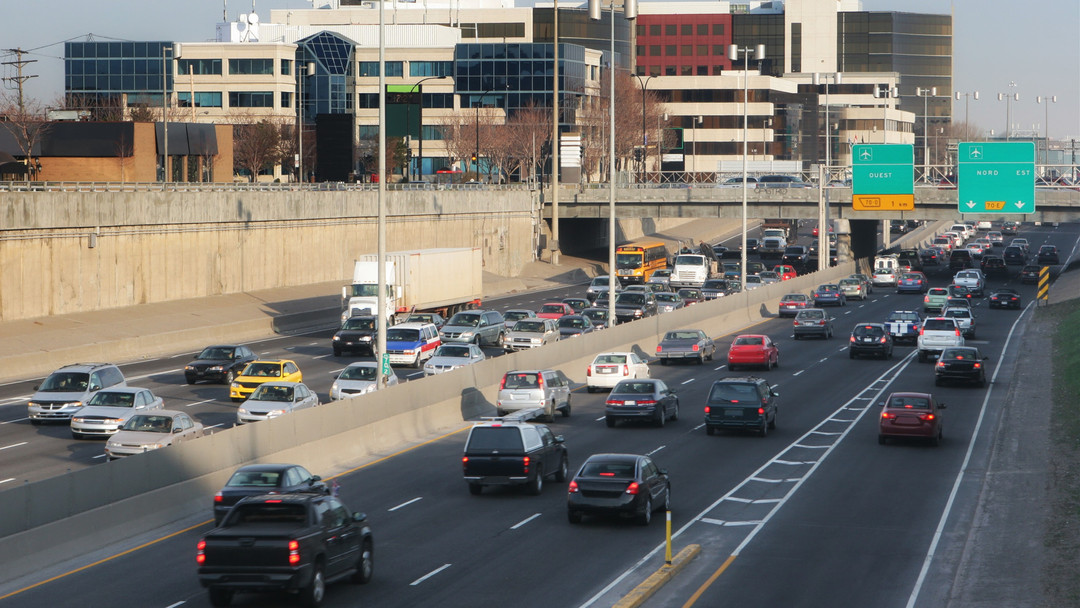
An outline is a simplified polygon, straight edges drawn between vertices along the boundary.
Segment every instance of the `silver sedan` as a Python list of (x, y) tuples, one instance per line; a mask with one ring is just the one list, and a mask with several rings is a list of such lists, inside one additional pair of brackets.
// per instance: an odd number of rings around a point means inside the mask
[(242, 405), (237, 409), (237, 424), (242, 424), (270, 419), (320, 405), (317, 395), (300, 382), (268, 382), (260, 385)]
[(423, 371), (425, 377), (453, 370), (485, 360), (486, 356), (479, 346), (472, 344), (463, 345), (459, 344), (443, 344), (437, 349), (432, 357), (424, 364)]

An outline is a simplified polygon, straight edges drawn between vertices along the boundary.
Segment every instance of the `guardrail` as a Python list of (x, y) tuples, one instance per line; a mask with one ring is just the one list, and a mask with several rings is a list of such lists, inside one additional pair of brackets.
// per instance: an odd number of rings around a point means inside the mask
[[(0, 182), (0, 192), (305, 192), (374, 191), (378, 189), (378, 183), (317, 182), (311, 183), (283, 182), (92, 182), (44, 181), (40, 182), (18, 181)], [(472, 183), (451, 184), (408, 182), (386, 184), (387, 191), (513, 191), (534, 190), (535, 186), (524, 183), (496, 184)]]

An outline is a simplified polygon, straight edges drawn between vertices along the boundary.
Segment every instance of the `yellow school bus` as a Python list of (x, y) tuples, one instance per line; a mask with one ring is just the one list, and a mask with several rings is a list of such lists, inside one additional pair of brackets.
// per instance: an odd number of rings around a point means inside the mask
[(641, 284), (646, 282), (656, 270), (666, 268), (668, 255), (666, 247), (661, 241), (628, 244), (620, 246), (616, 249), (616, 275), (622, 284)]

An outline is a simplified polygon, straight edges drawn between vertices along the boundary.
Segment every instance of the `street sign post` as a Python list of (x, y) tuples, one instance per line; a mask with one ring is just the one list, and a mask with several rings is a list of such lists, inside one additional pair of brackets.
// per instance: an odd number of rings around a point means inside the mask
[(1035, 147), (1033, 142), (960, 142), (958, 149), (958, 210), (962, 213), (1028, 214), (1035, 212)]
[(913, 146), (909, 144), (855, 144), (852, 149), (852, 202), (854, 210), (871, 210), (876, 211), (887, 210), (914, 210), (914, 155)]

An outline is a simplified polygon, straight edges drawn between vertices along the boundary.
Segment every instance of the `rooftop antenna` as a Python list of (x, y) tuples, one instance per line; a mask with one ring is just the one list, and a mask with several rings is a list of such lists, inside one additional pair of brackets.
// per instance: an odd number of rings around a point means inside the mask
[(227, 23), (228, 22), (227, 13), (227, 0), (223, 0), (223, 23)]

